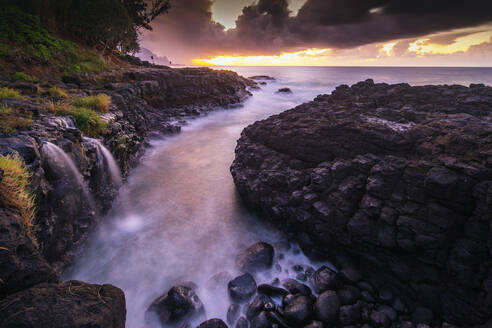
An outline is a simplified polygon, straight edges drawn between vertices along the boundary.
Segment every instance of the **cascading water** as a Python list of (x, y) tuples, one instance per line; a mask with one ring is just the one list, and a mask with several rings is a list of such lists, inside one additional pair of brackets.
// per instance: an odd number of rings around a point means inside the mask
[(70, 181), (75, 187), (81, 191), (88, 202), (92, 205), (94, 202), (92, 196), (90, 195), (88, 187), (81, 174), (74, 163), (72, 159), (60, 148), (54, 144), (50, 142), (45, 142), (42, 147), (42, 151), (50, 169), (52, 170), (52, 175), (61, 176), (66, 180)]
[[(153, 141), (142, 162), (132, 173), (110, 211), (88, 241), (73, 267), (64, 274), (63, 278), (83, 280), (92, 283), (111, 283), (123, 289), (126, 295), (127, 315), (127, 327), (160, 327), (157, 323), (149, 325), (145, 323), (145, 311), (152, 301), (175, 285), (185, 281), (194, 281), (199, 287), (197, 294), (203, 302), (208, 318), (218, 317), (225, 320), (229, 301), (226, 290), (227, 281), (217, 290), (206, 287), (210, 277), (225, 271), (233, 275), (239, 274), (234, 265), (234, 258), (238, 251), (260, 240), (275, 244), (281, 237), (263, 223), (258, 221), (253, 213), (241, 206), (229, 170), (234, 157), (234, 148), (242, 130), (247, 125), (310, 100), (319, 94), (328, 93), (341, 83), (352, 83), (372, 77), (377, 81), (394, 83), (404, 81), (414, 84), (443, 83), (470, 83), (473, 79), (462, 78), (459, 71), (452, 76), (439, 75), (434, 71), (381, 68), (263, 68), (236, 68), (242, 76), (269, 75), (277, 77), (277, 82), (270, 82), (245, 103), (244, 108), (227, 111), (218, 111), (183, 127), (182, 134), (162, 140)], [(274, 278), (297, 277), (292, 265), (297, 264), (319, 266), (308, 261), (302, 254), (291, 250), (277, 255), (275, 261), (281, 268), (256, 277), (258, 283), (269, 282)], [(294, 93), (288, 95), (275, 93), (281, 87), (290, 87)]]
[(122, 184), (121, 172), (119, 167), (111, 153), (99, 140), (92, 138), (84, 137), (84, 141), (92, 145), (96, 149), (98, 165), (98, 170), (105, 171), (99, 173), (102, 175), (109, 171), (109, 173), (113, 187), (117, 188), (121, 186)]

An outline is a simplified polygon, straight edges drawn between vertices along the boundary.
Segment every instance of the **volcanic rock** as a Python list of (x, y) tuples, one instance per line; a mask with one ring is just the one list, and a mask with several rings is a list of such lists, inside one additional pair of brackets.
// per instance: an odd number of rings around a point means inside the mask
[(273, 262), (274, 250), (272, 246), (263, 242), (259, 242), (252, 245), (237, 255), (235, 262), (237, 267), (241, 270), (248, 272), (254, 273), (254, 272), (270, 268)]
[(178, 323), (186, 319), (191, 319), (200, 315), (204, 314), (204, 308), (202, 302), (193, 290), (187, 286), (174, 286), (166, 293), (154, 300), (148, 309), (146, 315), (149, 321), (153, 315), (157, 316), (162, 325), (166, 325)]
[(232, 280), (228, 284), (228, 288), (230, 297), (235, 301), (245, 301), (255, 294), (257, 287), (256, 283), (253, 277), (248, 273), (246, 273), (240, 276), (239, 276)]
[[(259, 212), (262, 217), (294, 235), (304, 250), (320, 256), (343, 253), (356, 260), (362, 272), (375, 276), (376, 289), (384, 288), (405, 299), (412, 306), (419, 302), (442, 316), (445, 321), (459, 325), (485, 324), (492, 316), (491, 222), (492, 216), (492, 88), (481, 85), (471, 87), (457, 86), (411, 86), (407, 84), (389, 85), (368, 80), (351, 86), (341, 85), (330, 95), (320, 95), (315, 100), (253, 124), (244, 129), (236, 147), (236, 157), (231, 168), (235, 184), (245, 203)], [(361, 276), (339, 273), (345, 283), (360, 280)]]
[(215, 319), (210, 319), (200, 324), (197, 328), (228, 328), (228, 327), (221, 319), (213, 318)]

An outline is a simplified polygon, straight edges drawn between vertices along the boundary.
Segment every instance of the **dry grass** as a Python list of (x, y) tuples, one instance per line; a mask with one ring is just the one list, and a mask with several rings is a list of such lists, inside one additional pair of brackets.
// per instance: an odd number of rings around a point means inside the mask
[(25, 117), (17, 110), (15, 110), (8, 106), (5, 105), (0, 107), (0, 128), (1, 132), (9, 134), (15, 133), (18, 128), (26, 128), (31, 126), (33, 121), (31, 116)]
[(70, 103), (67, 101), (63, 101), (57, 102), (52, 100), (48, 100), (46, 103), (46, 109), (56, 115), (70, 115)]
[(16, 90), (15, 90), (11, 88), (3, 87), (1, 88), (0, 89), (0, 99), (9, 98), (17, 98), (21, 99), (23, 98), (21, 94)]
[(80, 97), (73, 99), (72, 104), (77, 107), (84, 107), (92, 109), (101, 112), (108, 112), (111, 103), (111, 99), (108, 95), (100, 93), (94, 96)]
[(67, 92), (59, 87), (54, 86), (50, 88), (49, 87), (48, 92), (51, 97), (60, 98), (68, 98), (69, 96)]
[(5, 207), (13, 207), (19, 210), (22, 218), (22, 222), (28, 234), (35, 243), (36, 241), (33, 235), (33, 223), (35, 215), (35, 205), (34, 196), (28, 191), (28, 186), (31, 175), (28, 171), (24, 163), (19, 157), (12, 155), (8, 155), (6, 156), (0, 156), (0, 168), (3, 172), (3, 176), (0, 182), (0, 204)]

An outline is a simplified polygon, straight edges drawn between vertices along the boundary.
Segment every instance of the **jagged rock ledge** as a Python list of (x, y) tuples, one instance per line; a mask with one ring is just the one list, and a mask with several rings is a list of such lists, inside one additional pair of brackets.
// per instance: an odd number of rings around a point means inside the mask
[[(12, 208), (0, 208), (0, 315), (0, 327), (93, 327), (125, 327), (125, 298), (122, 291), (111, 285), (92, 285), (76, 281), (61, 283), (57, 271), (73, 259), (73, 250), (80, 246), (103, 213), (108, 210), (117, 191), (102, 150), (103, 145), (110, 149), (125, 178), (142, 155), (148, 139), (153, 133), (176, 133), (190, 116), (199, 116), (216, 109), (237, 106), (250, 94), (247, 89), (256, 84), (232, 72), (198, 68), (169, 69), (141, 68), (67, 78), (62, 81), (43, 82), (39, 85), (22, 82), (12, 83), (0, 82), (1, 87), (7, 86), (22, 92), (23, 99), (0, 99), (0, 105), (6, 105), (25, 114), (29, 112), (33, 119), (32, 126), (12, 134), (0, 134), (0, 154), (16, 154), (22, 158), (33, 175), (31, 186), (36, 198), (37, 213), (34, 224), (37, 241), (32, 241), (21, 223), (20, 213)], [(112, 97), (109, 111), (101, 115), (109, 126), (108, 130), (96, 140), (85, 137), (70, 118), (58, 116), (46, 108), (46, 103), (40, 100), (39, 87), (46, 89), (53, 86), (68, 90), (71, 96), (84, 96), (104, 93)], [(64, 99), (52, 99), (60, 102)]]
[(371, 79), (351, 86), (341, 85), (330, 95), (319, 95), (315, 100), (251, 125), (242, 132), (231, 169), (236, 186), (244, 201), (264, 218), (292, 233), (306, 252), (331, 259), (336, 263), (341, 254), (348, 254), (378, 288), (392, 290), (415, 309), (423, 306), (431, 309), (437, 316), (450, 323), (469, 326), (492, 323), (492, 108), (492, 88), (483, 85), (459, 86), (426, 86), (412, 87), (407, 84), (375, 84)]

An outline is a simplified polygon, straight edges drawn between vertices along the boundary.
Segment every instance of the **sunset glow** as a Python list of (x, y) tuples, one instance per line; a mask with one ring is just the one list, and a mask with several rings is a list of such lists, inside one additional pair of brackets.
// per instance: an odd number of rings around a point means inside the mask
[(331, 50), (329, 49), (318, 49), (315, 48), (291, 53), (285, 52), (279, 55), (273, 56), (219, 56), (209, 59), (197, 59), (193, 60), (194, 65), (213, 66), (283, 66), (287, 65), (302, 66), (306, 66), (315, 65), (326, 58), (330, 54)]
[[(440, 38), (446, 37), (447, 33), (434, 34), (414, 40), (396, 40), (385, 43), (370, 44), (350, 49), (324, 49), (312, 48), (295, 52), (284, 52), (279, 55), (259, 55), (251, 56), (223, 55), (210, 58), (194, 59), (192, 64), (202, 66), (331, 66), (344, 66), (389, 65), (412, 65), (416, 59), (421, 60), (416, 64), (425, 64), (422, 60), (425, 56), (434, 66), (439, 57), (456, 55), (466, 53), (471, 47), (489, 43), (492, 39), (492, 33), (490, 29), (483, 31), (469, 32), (443, 44)], [(464, 33), (459, 30), (452, 33)], [(401, 57), (403, 52), (405, 56)]]

